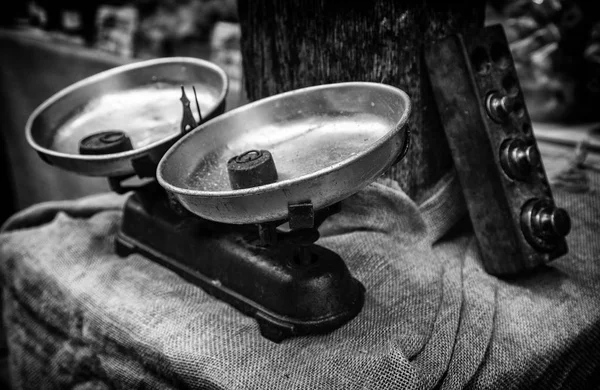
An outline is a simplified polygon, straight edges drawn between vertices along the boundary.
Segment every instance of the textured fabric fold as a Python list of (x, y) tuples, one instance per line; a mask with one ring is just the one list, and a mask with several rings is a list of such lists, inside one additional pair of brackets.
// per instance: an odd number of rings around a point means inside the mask
[(114, 253), (114, 238), (119, 226), (124, 198), (109, 194), (73, 201), (38, 205), (11, 218), (0, 235), (0, 269), (3, 283), (4, 321), (10, 353), (11, 379), (16, 388), (125, 388), (292, 389), (517, 388), (575, 388), (590, 384), (598, 375), (600, 312), (599, 277), (600, 173), (588, 171), (590, 190), (577, 193), (555, 188), (556, 202), (570, 211), (574, 226), (568, 240), (571, 252), (535, 273), (522, 278), (498, 279), (485, 273), (455, 176), (447, 175), (418, 205), (393, 186), (375, 183), (342, 202), (342, 211), (324, 221), (319, 244), (337, 252), (366, 289), (365, 306), (357, 317), (331, 334), (290, 339), (277, 345), (261, 337), (255, 321), (153, 262), (137, 254), (122, 259)]

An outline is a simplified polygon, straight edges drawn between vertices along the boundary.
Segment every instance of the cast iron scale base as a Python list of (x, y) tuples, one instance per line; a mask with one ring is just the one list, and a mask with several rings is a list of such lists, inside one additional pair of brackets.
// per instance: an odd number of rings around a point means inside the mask
[[(242, 312), (255, 318), (264, 337), (277, 342), (289, 337), (328, 332), (341, 326), (359, 313), (363, 304), (364, 288), (350, 273), (341, 258), (332, 251), (310, 242), (318, 238), (317, 228), (284, 232), (275, 230), (278, 242), (270, 244), (260, 237), (259, 230), (264, 226), (220, 224), (197, 217), (175, 205), (156, 182), (150, 182), (133, 193), (125, 204), (121, 227), (116, 240), (117, 253), (122, 256), (139, 253), (174, 271), (214, 296), (232, 305)], [(315, 220), (318, 226), (328, 214), (337, 210), (333, 207), (316, 213)]]

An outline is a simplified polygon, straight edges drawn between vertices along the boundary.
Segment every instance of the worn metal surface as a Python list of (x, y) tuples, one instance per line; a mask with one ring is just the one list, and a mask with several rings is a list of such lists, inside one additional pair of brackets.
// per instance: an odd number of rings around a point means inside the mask
[[(172, 192), (187, 209), (204, 218), (220, 222), (237, 224), (266, 222), (287, 219), (289, 204), (311, 201), (315, 209), (331, 205), (355, 193), (382, 174), (397, 158), (407, 140), (405, 125), (409, 117), (411, 104), (408, 96), (400, 89), (377, 83), (351, 82), (305, 88), (267, 98), (230, 111), (199, 127), (182, 138), (165, 154), (157, 169), (157, 179), (166, 190)], [(246, 189), (233, 190), (228, 178), (227, 163), (232, 157), (250, 150), (269, 150), (279, 173), (277, 182)]]
[(497, 24), (471, 36), (454, 35), (427, 47), (425, 55), (436, 103), (444, 128), (481, 252), (485, 269), (490, 273), (498, 275), (518, 274), (532, 269), (566, 253), (567, 246), (564, 238), (569, 230), (568, 214), (555, 205), (537, 145), (507, 42), (502, 27)]
[[(149, 158), (157, 163), (168, 148), (180, 137), (181, 107), (181, 85), (194, 85), (198, 87), (198, 100), (204, 116), (209, 119), (224, 111), (225, 98), (228, 87), (228, 78), (220, 68), (209, 62), (197, 59), (181, 57), (173, 57), (139, 62), (118, 67), (92, 76), (70, 86), (49, 98), (32, 113), (26, 125), (26, 139), (46, 162), (66, 170), (89, 176), (114, 176), (132, 174), (134, 170), (132, 163), (137, 158)], [(108, 130), (119, 130), (125, 132), (131, 140), (134, 150), (100, 156), (80, 155), (78, 151), (79, 143), (84, 137)]]

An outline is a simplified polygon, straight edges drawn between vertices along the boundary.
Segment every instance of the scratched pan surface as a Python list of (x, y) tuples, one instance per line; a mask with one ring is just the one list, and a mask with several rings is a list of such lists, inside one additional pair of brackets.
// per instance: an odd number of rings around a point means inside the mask
[[(168, 148), (181, 137), (180, 126), (182, 117), (181, 84), (186, 88), (186, 93), (192, 102), (192, 106), (196, 112), (192, 86), (196, 88), (199, 105), (204, 118), (209, 119), (224, 111), (228, 80), (224, 71), (212, 63), (194, 58), (174, 57), (137, 62), (114, 68), (87, 78), (68, 87), (48, 99), (33, 112), (26, 125), (26, 136), (29, 143), (46, 162), (66, 170), (89, 176), (110, 176), (133, 174), (132, 161), (145, 155), (157, 163)], [(109, 130), (122, 130), (130, 137), (134, 150), (97, 156), (98, 155), (79, 155), (79, 141), (88, 135)]]
[[(349, 196), (377, 178), (396, 160), (407, 137), (405, 125), (410, 113), (410, 100), (404, 91), (383, 84), (359, 82), (326, 85), (301, 89), (257, 101), (224, 114), (188, 133), (170, 148), (160, 161), (157, 171), (157, 179), (162, 186), (175, 195), (188, 210), (204, 218), (225, 223), (243, 224), (282, 220), (287, 219), (287, 204), (310, 200), (316, 209), (328, 206)], [(278, 174), (278, 182), (251, 188), (234, 190), (230, 186), (227, 170), (227, 161), (232, 157), (253, 149), (271, 151)]]

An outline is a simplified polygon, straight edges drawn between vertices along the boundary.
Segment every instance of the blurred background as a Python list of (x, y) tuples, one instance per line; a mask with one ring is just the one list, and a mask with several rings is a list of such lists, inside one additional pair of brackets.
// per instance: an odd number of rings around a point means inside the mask
[[(3, 119), (0, 125), (0, 178), (4, 192), (9, 198), (0, 209), (0, 222), (16, 211), (45, 200), (74, 198), (109, 189), (105, 179), (79, 177), (48, 166), (29, 148), (24, 137), (25, 122), (33, 110), (48, 97), (74, 82), (109, 68), (137, 60), (171, 56), (188, 56), (207, 59), (220, 65), (228, 74), (231, 82), (227, 105), (228, 110), (244, 103), (239, 29), (235, 0), (87, 0), (1, 1), (0, 10), (0, 113)], [(534, 127), (538, 140), (545, 137), (569, 143), (586, 135), (591, 123), (600, 122), (600, 110), (596, 108), (600, 90), (600, 19), (591, 1), (555, 0), (488, 0), (486, 24), (502, 23), (505, 27), (531, 117), (537, 123)]]
[(546, 122), (581, 122), (598, 120), (600, 116), (596, 105), (592, 101), (598, 98), (600, 93), (600, 16), (593, 1), (535, 0), (502, 1), (491, 0), (488, 5), (487, 23), (503, 23), (508, 39), (532, 120)]

